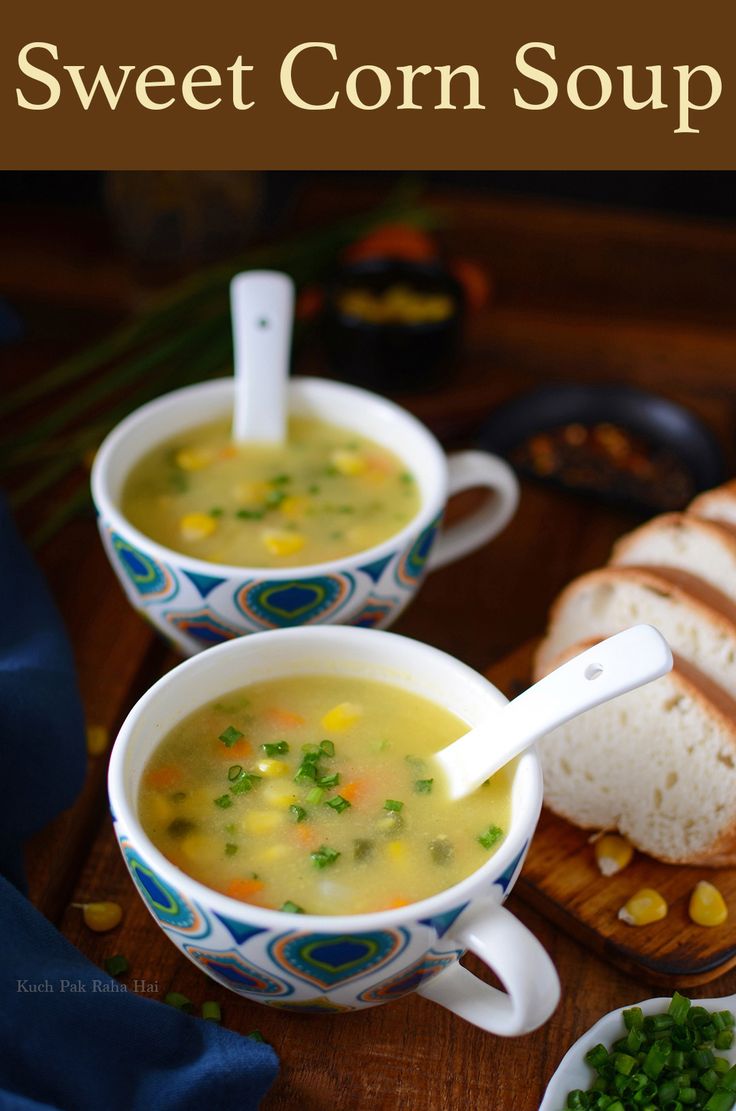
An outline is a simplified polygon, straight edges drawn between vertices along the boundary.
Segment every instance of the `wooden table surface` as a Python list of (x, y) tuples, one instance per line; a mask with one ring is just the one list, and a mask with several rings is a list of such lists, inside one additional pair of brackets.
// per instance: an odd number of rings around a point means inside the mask
[[(403, 399), (449, 443), (470, 442), (485, 411), (501, 399), (536, 383), (559, 379), (633, 381), (686, 401), (716, 430), (733, 472), (736, 410), (736, 228), (575, 206), (486, 197), (471, 193), (435, 197), (450, 226), (442, 233), (448, 249), (483, 260), (493, 271), (497, 289), (495, 304), (470, 324), (466, 351), (454, 376), (434, 395)], [(33, 840), (27, 855), (32, 900), (93, 962), (123, 951), (136, 977), (158, 984), (157, 994), (178, 990), (197, 1002), (218, 998), (226, 1026), (245, 1033), (257, 1027), (281, 1056), (281, 1074), (264, 1104), (266, 1111), (367, 1109), (535, 1111), (546, 1082), (569, 1044), (603, 1012), (656, 992), (613, 969), (553, 928), (513, 893), (507, 905), (538, 935), (559, 968), (563, 1002), (546, 1027), (522, 1039), (506, 1040), (490, 1037), (423, 999), (412, 997), (353, 1015), (317, 1017), (286, 1014), (238, 998), (215, 985), (181, 957), (150, 918), (125, 872), (105, 809), (105, 757), (91, 758), (85, 787), (77, 804)], [(635, 523), (632, 516), (525, 483), (520, 510), (503, 537), (472, 556), (431, 576), (395, 630), (434, 644), (482, 670), (542, 628), (550, 599), (571, 576), (602, 563), (614, 538)], [(0, 286), (30, 324), (26, 341), (0, 354), (0, 381), (33, 374), (127, 315), (136, 299), (136, 281), (101, 220), (82, 211), (65, 214), (19, 207), (8, 213), (0, 258)], [(102, 552), (91, 517), (71, 523), (39, 553), (73, 641), (88, 721), (113, 733), (137, 697), (176, 660), (127, 605)], [(306, 225), (376, 195), (377, 188), (336, 190), (329, 181), (309, 187), (293, 217)], [(110, 897), (125, 907), (122, 927), (108, 935), (92, 935), (70, 903)], [(702, 989), (705, 995), (736, 991), (736, 973)], [(44, 512), (43, 500), (20, 524)], [(467, 966), (486, 975), (472, 958)]]

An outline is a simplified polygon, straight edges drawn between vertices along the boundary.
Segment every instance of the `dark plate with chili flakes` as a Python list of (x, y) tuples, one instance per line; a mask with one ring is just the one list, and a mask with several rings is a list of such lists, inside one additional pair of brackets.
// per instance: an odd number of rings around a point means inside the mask
[(621, 505), (657, 512), (684, 508), (696, 493), (720, 483), (725, 478), (721, 454), (711, 433), (692, 412), (667, 399), (630, 386), (552, 385), (518, 397), (497, 409), (482, 430), (479, 446), (506, 457), (521, 475)]

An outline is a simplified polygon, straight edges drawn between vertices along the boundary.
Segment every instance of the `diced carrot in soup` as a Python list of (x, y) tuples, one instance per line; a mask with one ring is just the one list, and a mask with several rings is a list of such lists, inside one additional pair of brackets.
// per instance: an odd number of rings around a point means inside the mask
[(165, 790), (174, 787), (180, 780), (182, 776), (182, 771), (179, 766), (164, 765), (163, 766), (155, 767), (147, 771), (145, 779), (146, 785), (157, 790)]
[(281, 728), (292, 729), (299, 727), (305, 723), (305, 719), (299, 714), (283, 708), (277, 707), (270, 707), (265, 711), (263, 716), (269, 723)]

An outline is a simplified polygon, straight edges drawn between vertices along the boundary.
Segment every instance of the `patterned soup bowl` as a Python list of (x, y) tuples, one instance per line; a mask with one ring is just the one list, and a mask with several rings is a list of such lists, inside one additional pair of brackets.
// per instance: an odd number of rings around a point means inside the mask
[[(553, 964), (535, 937), (502, 905), (520, 870), (542, 806), (542, 780), (538, 757), (533, 749), (519, 759), (512, 787), (512, 814), (509, 831), (498, 849), (476, 872), (444, 892), (407, 906), (360, 915), (320, 916), (288, 913), (250, 905), (214, 891), (188, 876), (158, 851), (145, 834), (137, 814), (138, 791), (145, 764), (159, 741), (175, 723), (202, 705), (244, 685), (278, 677), (313, 673), (358, 676), (386, 681), (437, 701), (472, 725), (486, 719), (505, 703), (505, 697), (479, 674), (444, 653), (413, 640), (381, 631), (334, 626), (297, 628), (241, 638), (189, 659), (164, 676), (142, 697), (123, 724), (112, 753), (109, 772), (109, 797), (120, 847), (134, 883), (151, 914), (180, 951), (217, 982), (247, 998), (285, 1010), (316, 1013), (352, 1012), (417, 992), (491, 1033), (514, 1036), (534, 1029), (549, 1018), (559, 999), (559, 984)], [(489, 986), (461, 966), (458, 960), (469, 949), (497, 974), (506, 991)]]
[[(138, 409), (115, 428), (99, 448), (92, 471), (92, 490), (104, 547), (131, 603), (184, 655), (191, 655), (213, 644), (254, 632), (308, 624), (344, 624), (383, 628), (392, 623), (413, 596), (426, 572), (463, 556), (497, 535), (514, 515), (519, 489), (512, 471), (504, 462), (489, 453), (469, 451), (446, 457), (437, 441), (420, 422), (396, 405), (370, 392), (328, 380), (301, 378), (289, 382), (289, 412), (314, 417), (362, 433), (398, 454), (417, 477), (421, 501), (416, 517), (391, 538), (372, 548), (334, 561), (297, 568), (271, 569), (223, 565), (190, 557), (164, 547), (135, 529), (121, 512), (121, 497), (126, 477), (140, 458), (158, 444), (189, 428), (226, 416), (233, 410), (233, 379), (221, 379), (172, 392)], [(476, 485), (490, 489), (494, 496), (474, 513), (442, 531), (441, 524), (448, 496)]]

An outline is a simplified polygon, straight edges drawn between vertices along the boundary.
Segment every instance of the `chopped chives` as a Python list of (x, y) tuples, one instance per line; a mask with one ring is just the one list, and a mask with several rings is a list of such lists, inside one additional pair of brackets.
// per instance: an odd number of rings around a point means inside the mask
[(223, 809), (228, 808), (233, 805), (233, 801), (230, 795), (224, 794), (213, 800), (215, 805)]
[(306, 819), (307, 813), (305, 809), (297, 804), (290, 805), (289, 810), (295, 821), (298, 823)]
[(319, 786), (327, 788), (328, 787), (333, 787), (339, 785), (340, 777), (339, 773), (333, 773), (331, 774), (320, 777), (317, 781)]
[(185, 836), (196, 828), (196, 823), (189, 819), (180, 817), (173, 820), (166, 829), (169, 835), (175, 838), (180, 838)]
[(294, 777), (294, 781), (298, 783), (314, 782), (317, 777), (317, 771), (315, 763), (308, 761), (303, 761)]
[(187, 797), (187, 793), (184, 791), (174, 791), (170, 796), (171, 802), (178, 803), (182, 801)]
[(326, 801), (326, 805), (330, 807), (337, 812), (341, 813), (352, 805), (349, 801), (341, 796), (338, 795)]
[(269, 508), (278, 508), (286, 498), (286, 492), (282, 489), (277, 488), (269, 492), (264, 499), (264, 504)]
[(333, 865), (342, 853), (324, 845), (318, 849), (310, 853), (310, 858), (315, 866), (322, 869), (329, 865)]
[(229, 856), (235, 855), (238, 850), (238, 845), (234, 843), (225, 843), (225, 854)]
[(503, 836), (503, 831), (498, 827), (494, 825), (490, 825), (485, 831), (478, 836), (477, 840), (485, 849), (490, 850)]
[(319, 756), (321, 746), (314, 744), (310, 743), (306, 743), (301, 746), (302, 752), (308, 755), (315, 756)]
[(125, 956), (121, 954), (116, 954), (104, 960), (104, 967), (106, 971), (112, 978), (125, 973), (129, 970), (129, 963)]
[(325, 793), (324, 789), (314, 786), (308, 793), (305, 800), (311, 805), (316, 805), (320, 803)]
[(335, 752), (335, 748), (334, 744), (331, 740), (325, 739), (320, 742), (319, 746), (319, 750), (324, 754), (330, 757), (334, 756)]
[(415, 793), (424, 794), (431, 793), (434, 780), (432, 778), (428, 779), (415, 781), (414, 786)]
[(384, 803), (383, 809), (392, 812), (400, 812), (403, 808), (404, 804), (400, 801), (391, 799), (387, 799)]
[(261, 747), (267, 755), (271, 757), (288, 753), (289, 749), (288, 741), (282, 740), (277, 742), (261, 744)]
[(282, 485), (287, 484), (292, 481), (292, 477), (286, 473), (280, 473), (274, 477), (269, 480), (272, 485)]
[(688, 999), (675, 992), (666, 1012), (644, 1016), (638, 1006), (621, 1012), (626, 1035), (614, 1042), (610, 1050), (602, 1045), (596, 1046), (585, 1055), (585, 1060), (598, 1074), (588, 1092), (578, 1089), (568, 1092), (565, 1111), (658, 1111), (687, 1111), (691, 1106), (706, 1111), (730, 1111), (736, 1104), (736, 1066), (731, 1068), (727, 1059), (715, 1056), (713, 1049), (724, 1048), (718, 1045), (718, 1039), (731, 1033), (728, 1024), (734, 1021), (730, 1012), (709, 1013), (704, 1007), (693, 1007)]
[(224, 512), (222, 507), (217, 506), (210, 509), (209, 512), (209, 516), (213, 518), (218, 518), (223, 516)]
[(243, 738), (244, 734), (231, 725), (226, 728), (219, 736), (218, 738), (227, 748), (231, 747), (239, 740)]
[(305, 913), (304, 909), (290, 900), (286, 900), (279, 909), (283, 912), (290, 913), (303, 914)]
[(193, 1006), (189, 998), (182, 994), (177, 992), (169, 992), (164, 997), (163, 1002), (168, 1005), (173, 1007), (186, 1013), (191, 1013), (193, 1010)]
[(414, 480), (414, 476), (409, 472), (404, 472), (400, 474), (399, 479), (402, 483), (407, 484), (411, 484)]
[(265, 510), (241, 508), (236, 511), (235, 516), (240, 519), (247, 520), (261, 520), (265, 515)]
[(206, 1020), (218, 1023), (221, 1022), (221, 1011), (219, 1003), (215, 1001), (206, 1001), (202, 1003), (201, 1012), (202, 1018)]
[(255, 784), (262, 777), (249, 773), (244, 772), (231, 786), (230, 789), (231, 794), (238, 796), (250, 792)]
[(228, 770), (228, 781), (233, 782), (241, 778), (245, 773), (241, 765), (233, 765)]

